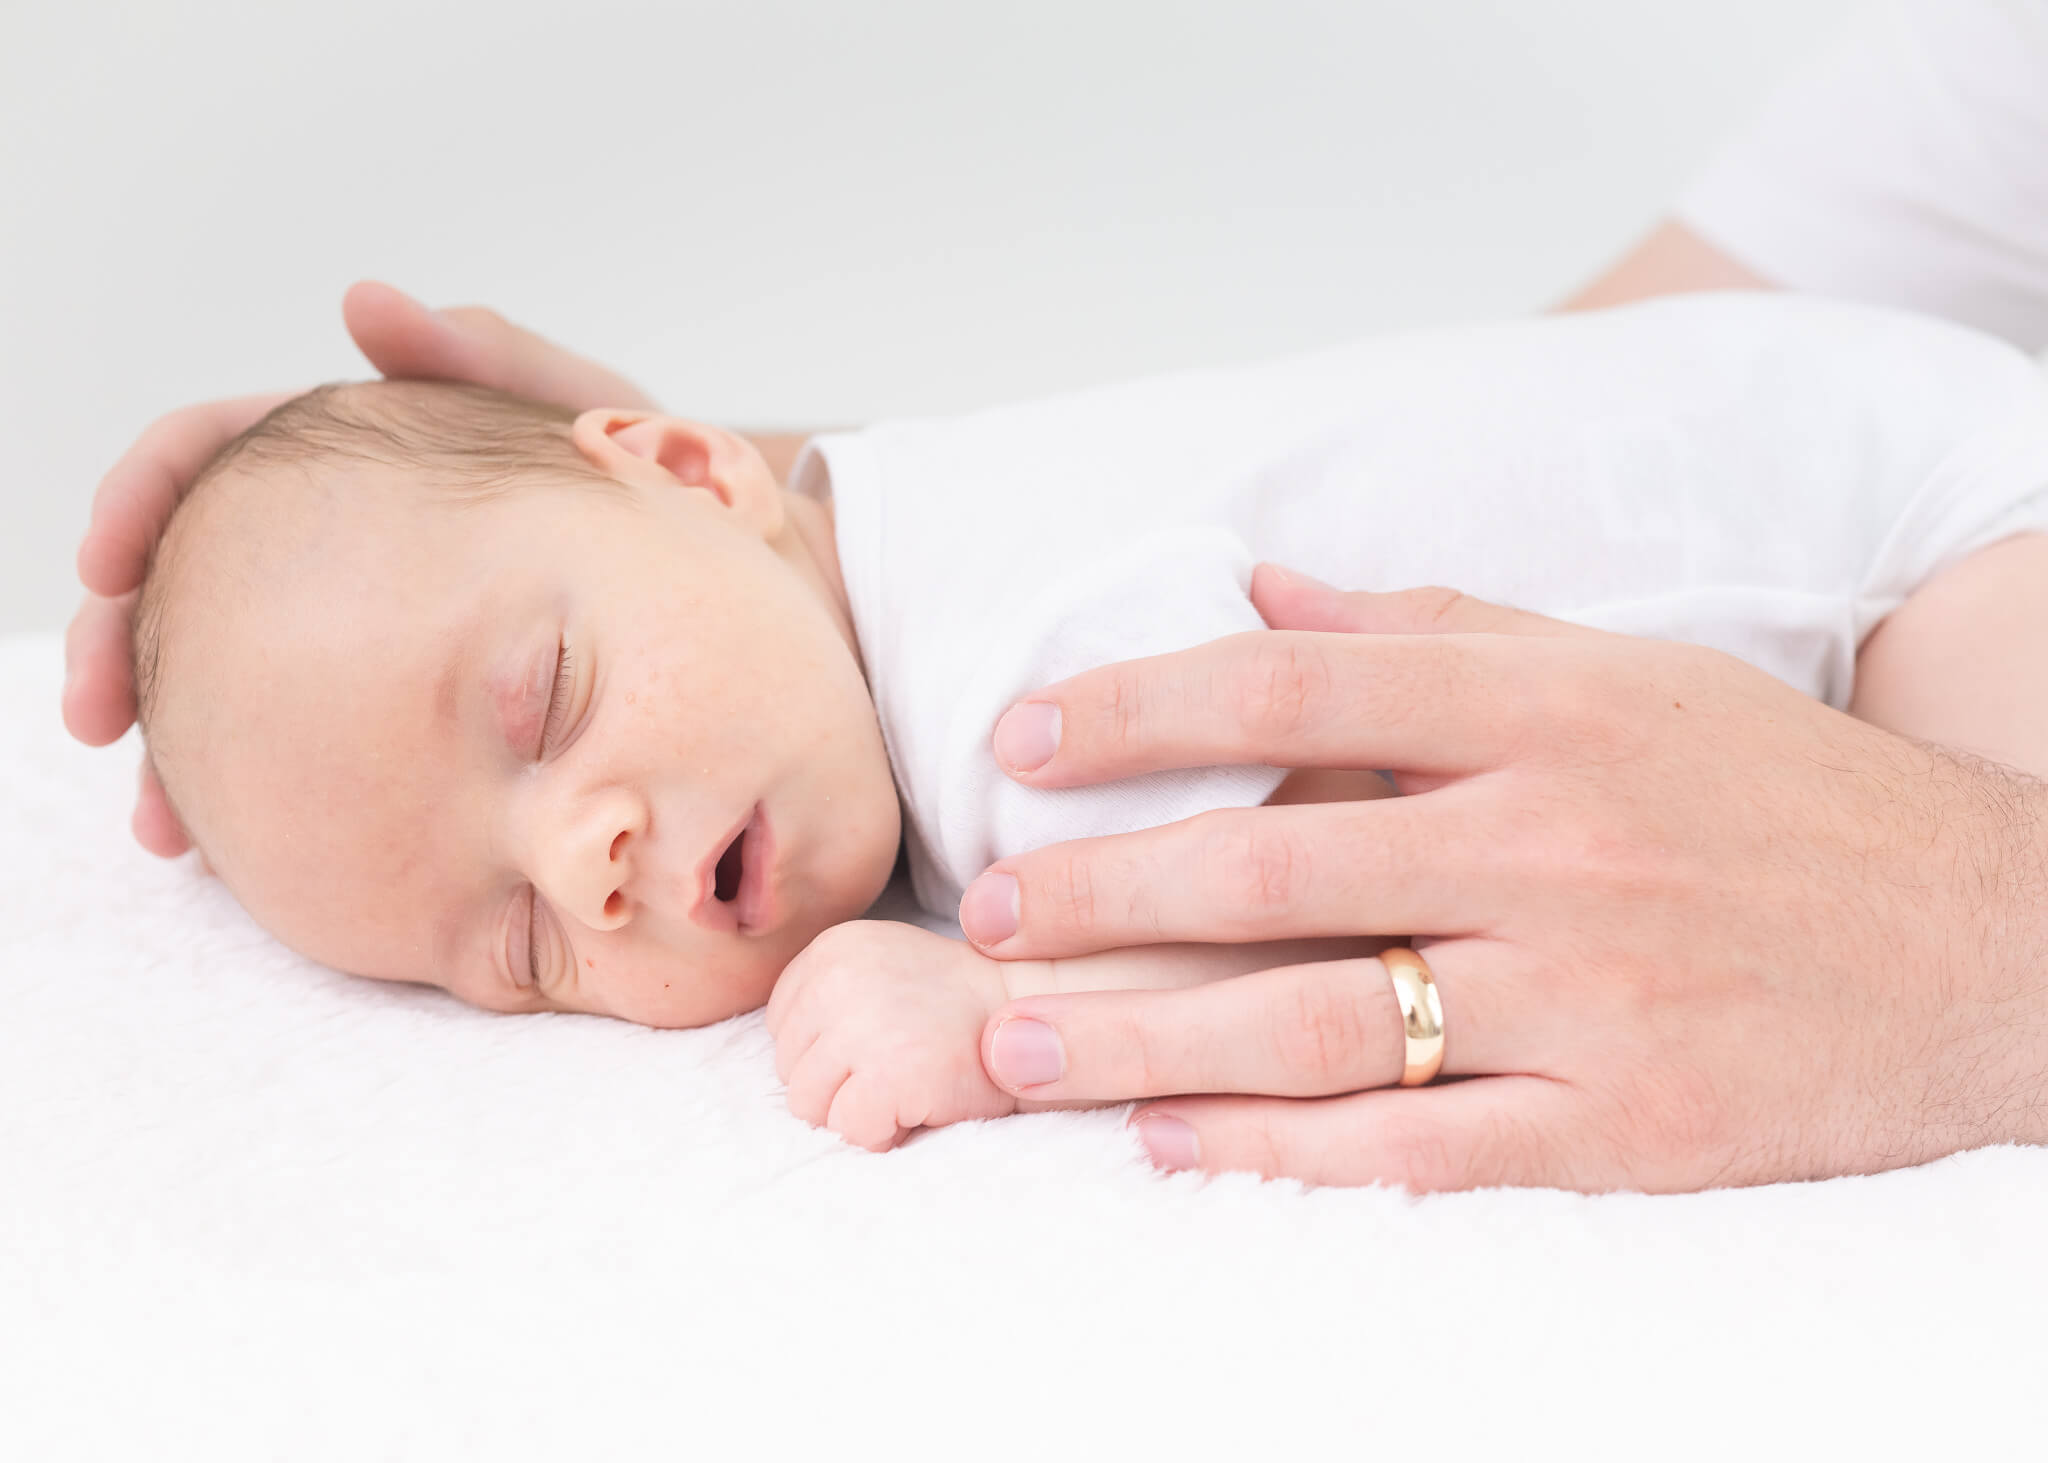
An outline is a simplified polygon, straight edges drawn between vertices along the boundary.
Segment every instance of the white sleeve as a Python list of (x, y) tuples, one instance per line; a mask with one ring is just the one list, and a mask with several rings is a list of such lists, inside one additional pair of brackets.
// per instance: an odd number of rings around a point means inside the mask
[(2048, 346), (2048, 0), (1889, 0), (1827, 54), (1792, 80), (1682, 195), (1675, 213), (1689, 228), (1769, 280), (1794, 289), (1922, 310), (2000, 335), (2034, 353)]

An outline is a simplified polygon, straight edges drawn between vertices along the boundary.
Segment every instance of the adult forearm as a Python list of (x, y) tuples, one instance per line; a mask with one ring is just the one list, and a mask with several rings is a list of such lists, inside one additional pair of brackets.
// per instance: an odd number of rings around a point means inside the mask
[(1674, 220), (1665, 220), (1601, 275), (1559, 305), (1562, 310), (1595, 309), (1658, 296), (1715, 289), (1775, 287), (1773, 283)]
[(756, 448), (778, 481), (787, 484), (790, 473), (804, 445), (820, 431), (829, 429), (794, 431), (782, 430), (773, 431), (757, 430), (742, 432), (743, 438)]
[(1953, 982), (1946, 1031), (1931, 1032), (1924, 1063), (1907, 1074), (1925, 1083), (1923, 1113), (1956, 1150), (2000, 1142), (2048, 1144), (2048, 782), (1971, 754), (1925, 745), (1931, 759), (1916, 795), (1952, 853), (1949, 897), (1929, 910), (1947, 932), (1952, 968), (1930, 972)]

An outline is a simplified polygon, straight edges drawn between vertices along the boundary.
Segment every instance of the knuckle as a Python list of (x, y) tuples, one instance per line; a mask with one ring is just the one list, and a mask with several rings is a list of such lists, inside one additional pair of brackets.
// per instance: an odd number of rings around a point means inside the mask
[(1468, 604), (1468, 595), (1447, 586), (1430, 585), (1412, 588), (1398, 592), (1399, 607), (1406, 622), (1422, 630), (1439, 630), (1452, 628), (1462, 620), (1462, 612)]
[(822, 1097), (814, 1092), (793, 1090), (788, 1096), (788, 1105), (793, 1115), (811, 1127), (823, 1127), (825, 1112)]
[(1633, 689), (1622, 684), (1604, 661), (1580, 665), (1551, 679), (1544, 694), (1544, 721), (1562, 734), (1561, 743), (1575, 759), (1604, 769), (1630, 759), (1639, 745), (1633, 706)]
[(1460, 1186), (1465, 1172), (1458, 1163), (1456, 1151), (1444, 1129), (1439, 1124), (1395, 1119), (1389, 1121), (1385, 1134), (1385, 1177), (1414, 1194), (1429, 1193)]
[(1114, 667), (1104, 672), (1105, 680), (1098, 716), (1093, 719), (1100, 752), (1112, 759), (1120, 761), (1141, 752), (1149, 737), (1151, 696), (1147, 693), (1144, 677), (1134, 667)]
[(1669, 840), (1642, 836), (1635, 828), (1602, 820), (1583, 820), (1576, 824), (1567, 850), (1569, 880), (1582, 899), (1591, 899), (1613, 908), (1656, 908), (1697, 884), (1688, 871), (1688, 854)]
[(1361, 1070), (1363, 1054), (1373, 1045), (1359, 1000), (1342, 983), (1327, 976), (1319, 975), (1294, 983), (1275, 1008), (1271, 1043), (1282, 1070), (1304, 1080), (1304, 1093), (1310, 1095), (1325, 1091)]
[(1113, 1052), (1117, 1068), (1114, 1086), (1125, 1097), (1153, 1097), (1185, 1090), (1198, 1078), (1192, 1066), (1198, 1038), (1189, 1030), (1155, 1027), (1133, 1011), (1117, 1018), (1109, 1032), (1107, 1050)]
[[(1201, 816), (1196, 822), (1203, 827), (1199, 847), (1204, 851), (1202, 880), (1208, 908), (1219, 913), (1226, 928), (1234, 923), (1246, 931), (1262, 928), (1268, 917), (1294, 909), (1309, 888), (1312, 855), (1308, 841), (1282, 820), (1240, 810), (1218, 810)], [(1227, 911), (1239, 911), (1234, 922)]]
[(1319, 642), (1307, 637), (1289, 636), (1262, 650), (1247, 666), (1236, 696), (1249, 731), (1255, 738), (1282, 739), (1296, 737), (1313, 727), (1323, 716), (1331, 694), (1333, 675), (1329, 659)]
[(877, 928), (878, 921), (847, 921), (828, 927), (815, 936), (798, 958), (814, 979), (822, 975), (832, 975), (850, 967), (857, 968), (868, 964), (879, 954), (882, 943)]
[(1668, 1067), (1654, 1078), (1634, 1082), (1627, 1108), (1638, 1134), (1638, 1145), (1667, 1160), (1695, 1160), (1703, 1156), (1722, 1154), (1727, 1148), (1733, 1125), (1732, 1115), (1711, 1084), (1699, 1072), (1683, 1067)]
[(1226, 1130), (1228, 1138), (1227, 1152), (1218, 1155), (1217, 1168), (1251, 1171), (1267, 1177), (1297, 1176), (1302, 1167), (1297, 1161), (1298, 1137), (1281, 1118), (1279, 1110), (1263, 1104), (1249, 1123), (1230, 1125), (1235, 1131)]
[(1031, 891), (1034, 897), (1022, 902), (1025, 908), (1036, 912), (1039, 917), (1032, 922), (1066, 930), (1085, 931), (1096, 926), (1098, 895), (1092, 866), (1085, 858), (1071, 856), (1057, 859)]

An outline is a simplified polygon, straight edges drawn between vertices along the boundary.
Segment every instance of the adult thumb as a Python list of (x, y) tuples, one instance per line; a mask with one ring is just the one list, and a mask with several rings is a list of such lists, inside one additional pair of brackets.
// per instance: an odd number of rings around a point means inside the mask
[(600, 406), (653, 409), (654, 401), (626, 379), (510, 321), (489, 308), (470, 306), (431, 309), (403, 292), (376, 281), (360, 281), (346, 292), (343, 302), (344, 323), (364, 356), (387, 378), (463, 381), (579, 410)]

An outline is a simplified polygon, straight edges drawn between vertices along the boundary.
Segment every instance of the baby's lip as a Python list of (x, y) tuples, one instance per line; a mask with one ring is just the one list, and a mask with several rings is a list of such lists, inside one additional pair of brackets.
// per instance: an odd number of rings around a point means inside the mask
[(758, 933), (771, 925), (776, 917), (775, 846), (764, 804), (757, 804), (744, 831), (742, 878), (735, 899), (740, 933)]
[[(773, 916), (772, 843), (763, 806), (755, 804), (713, 844), (700, 863), (696, 872), (697, 894), (690, 916), (700, 927), (727, 933), (750, 933), (759, 931)], [(736, 846), (739, 863), (738, 885), (729, 891), (730, 898), (719, 898), (719, 865)]]

